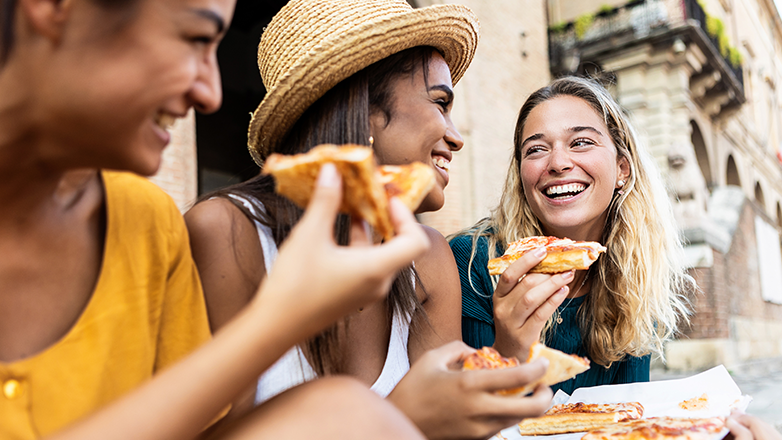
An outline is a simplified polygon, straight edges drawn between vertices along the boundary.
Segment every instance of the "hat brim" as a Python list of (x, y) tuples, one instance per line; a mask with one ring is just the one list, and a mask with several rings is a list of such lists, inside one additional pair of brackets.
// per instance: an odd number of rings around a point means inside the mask
[(304, 111), (338, 83), (366, 67), (400, 51), (417, 46), (431, 46), (440, 51), (451, 72), (452, 82), (456, 85), (473, 59), (478, 40), (478, 20), (469, 8), (459, 5), (436, 5), (396, 15), (379, 22), (370, 22), (324, 41), (313, 49), (283, 75), (275, 86), (269, 90), (252, 116), (248, 132), (248, 146), (255, 163), (261, 165), (270, 152), (274, 150)]

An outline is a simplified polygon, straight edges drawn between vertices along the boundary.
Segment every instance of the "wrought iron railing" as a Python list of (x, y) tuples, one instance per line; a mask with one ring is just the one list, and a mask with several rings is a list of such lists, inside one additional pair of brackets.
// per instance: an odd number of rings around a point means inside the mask
[(643, 38), (660, 29), (682, 26), (689, 20), (696, 21), (712, 45), (716, 54), (723, 58), (727, 67), (734, 74), (743, 90), (743, 71), (740, 65), (734, 66), (735, 61), (721, 53), (719, 41), (707, 30), (707, 15), (696, 0), (638, 0), (596, 15), (586, 29), (577, 29), (575, 21), (549, 29), (549, 44), (552, 61), (562, 62), (564, 54), (571, 53), (576, 49), (608, 41), (610, 37), (630, 35), (634, 38)]

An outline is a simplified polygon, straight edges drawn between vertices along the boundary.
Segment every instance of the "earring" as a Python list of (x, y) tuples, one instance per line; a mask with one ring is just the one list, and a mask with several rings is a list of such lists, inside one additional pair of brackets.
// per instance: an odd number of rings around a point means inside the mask
[(372, 147), (373, 147), (374, 140), (373, 136), (370, 136), (369, 139), (369, 146)]
[(625, 181), (620, 179), (617, 183), (619, 190), (616, 192), (620, 195), (624, 195), (624, 191), (620, 188), (623, 188)]

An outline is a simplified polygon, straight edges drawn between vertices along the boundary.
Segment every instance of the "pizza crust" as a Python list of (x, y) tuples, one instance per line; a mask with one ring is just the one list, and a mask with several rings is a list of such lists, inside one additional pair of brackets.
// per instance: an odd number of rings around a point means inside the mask
[(556, 405), (540, 417), (524, 419), (518, 426), (521, 435), (547, 435), (577, 432), (583, 432), (621, 421), (639, 419), (643, 414), (643, 406), (637, 402), (625, 402), (627, 403), (597, 404), (577, 403)]
[(550, 348), (539, 342), (535, 342), (531, 347), (527, 363), (531, 362), (539, 358), (545, 358), (549, 360), (549, 365), (543, 377), (537, 381), (520, 388), (517, 393), (522, 396), (532, 392), (540, 383), (550, 386), (572, 378), (581, 373), (587, 371), (590, 367), (590, 361), (586, 358), (564, 353), (558, 350)]

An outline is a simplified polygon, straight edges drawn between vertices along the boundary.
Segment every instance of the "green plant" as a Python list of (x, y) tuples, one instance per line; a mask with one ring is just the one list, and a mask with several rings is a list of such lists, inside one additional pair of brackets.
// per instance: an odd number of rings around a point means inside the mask
[(563, 21), (558, 23), (550, 25), (548, 29), (552, 33), (557, 34), (562, 32), (567, 28), (568, 24), (568, 23)]
[(729, 49), (728, 61), (729, 61), (733, 68), (738, 68), (743, 62), (743, 57), (737, 48), (731, 46)]
[(720, 19), (706, 14), (706, 29), (709, 35), (715, 38), (719, 39), (719, 35), (724, 34), (725, 27), (723, 21)]
[(614, 7), (610, 5), (606, 4), (601, 4), (598, 11), (598, 15), (607, 15), (614, 11)]
[(594, 14), (587, 13), (577, 17), (574, 22), (574, 28), (577, 40), (582, 40), (584, 36), (589, 28), (592, 24), (594, 20)]

